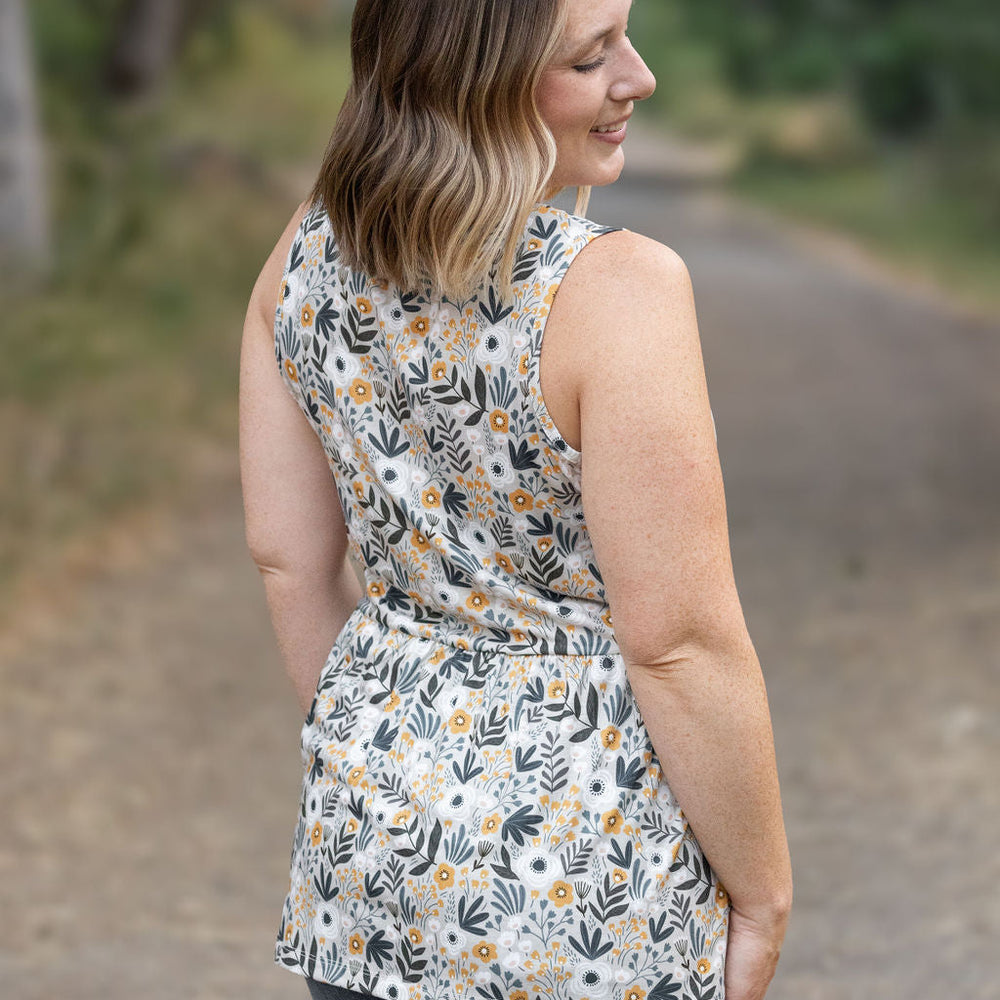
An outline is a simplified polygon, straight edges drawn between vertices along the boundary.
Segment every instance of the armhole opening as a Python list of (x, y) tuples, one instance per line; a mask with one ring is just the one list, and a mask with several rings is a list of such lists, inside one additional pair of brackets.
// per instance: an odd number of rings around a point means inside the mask
[(561, 459), (567, 464), (576, 467), (582, 461), (582, 452), (571, 445), (562, 435), (545, 402), (541, 382), (541, 357), (544, 338), (552, 308), (567, 272), (580, 254), (597, 239), (620, 229), (616, 227), (599, 227), (595, 225), (587, 234), (586, 241), (574, 247), (572, 252), (547, 287), (556, 289), (549, 311), (536, 327), (537, 331), (530, 356), (529, 369), (529, 381), (533, 407), (548, 441)]

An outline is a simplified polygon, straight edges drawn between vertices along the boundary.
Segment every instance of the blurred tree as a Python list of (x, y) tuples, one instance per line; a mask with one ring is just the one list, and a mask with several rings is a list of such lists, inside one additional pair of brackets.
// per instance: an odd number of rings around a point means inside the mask
[(121, 10), (109, 54), (106, 77), (113, 94), (122, 97), (139, 97), (154, 92), (168, 75), (191, 32), (204, 17), (216, 11), (227, 0), (127, 0)]
[(23, 0), (0, 0), (0, 261), (6, 274), (12, 271), (44, 271), (49, 263), (48, 205), (35, 92), (34, 69)]

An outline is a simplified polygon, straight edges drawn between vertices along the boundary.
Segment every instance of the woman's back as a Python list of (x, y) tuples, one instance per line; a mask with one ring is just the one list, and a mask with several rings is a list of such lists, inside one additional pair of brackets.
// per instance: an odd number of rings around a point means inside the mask
[(275, 344), (285, 381), (318, 432), (335, 475), (356, 560), (364, 568), (370, 612), (396, 629), (477, 648), (532, 653), (600, 653), (616, 651), (602, 583), (584, 521), (580, 492), (581, 454), (564, 440), (548, 412), (540, 390), (539, 357), (546, 320), (563, 277), (579, 252), (607, 228), (544, 205), (529, 218), (516, 262), (511, 295), (487, 281), (475, 296), (460, 303), (400, 291), (342, 266), (326, 212), (317, 207), (304, 218), (292, 246), (276, 320)]
[(576, 256), (607, 229), (542, 205), (530, 217), (516, 258), (514, 293), (506, 300), (489, 282), (465, 304), (398, 292), (343, 266), (323, 209), (306, 214), (291, 245), (276, 318), (275, 345), (283, 378), (323, 443), (338, 488), (353, 549), (366, 570), (366, 594), (336, 639), (301, 736), (307, 776), (277, 951), (278, 961), (315, 979), (394, 1000), (475, 995), (582, 997), (668, 995), (693, 980), (703, 994), (720, 985), (728, 902), (666, 784), (628, 682), (583, 514), (580, 454), (562, 438), (541, 399), (538, 364), (545, 323), (561, 283)]

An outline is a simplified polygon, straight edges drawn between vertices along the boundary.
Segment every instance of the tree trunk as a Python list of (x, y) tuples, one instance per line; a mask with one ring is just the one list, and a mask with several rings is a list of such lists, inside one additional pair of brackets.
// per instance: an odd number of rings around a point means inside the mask
[(46, 182), (43, 166), (42, 142), (39, 127), (31, 44), (23, 0), (0, 0), (0, 270), (0, 280), (14, 272), (42, 272), (49, 266), (50, 246)]
[(165, 78), (173, 63), (179, 44), (181, 33), (188, 17), (188, 4), (181, 0), (131, 0), (125, 6), (115, 38), (108, 66), (108, 80), (113, 92), (121, 97), (140, 97), (155, 91)]

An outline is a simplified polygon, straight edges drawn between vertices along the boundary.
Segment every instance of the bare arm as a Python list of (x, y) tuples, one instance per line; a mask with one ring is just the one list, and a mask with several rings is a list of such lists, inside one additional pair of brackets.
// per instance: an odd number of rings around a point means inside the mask
[(302, 205), (262, 269), (252, 294), (244, 326), (240, 375), (240, 457), (248, 548), (264, 579), (266, 595), (279, 647), (304, 715), (310, 707), (320, 671), (338, 633), (360, 597), (361, 589), (347, 557), (347, 534), (341, 506), (323, 449), (315, 432), (285, 387), (274, 356), (273, 322), (283, 267), (296, 229), (304, 211)]
[(733, 907), (726, 989), (729, 1000), (759, 1000), (773, 974), (791, 900), (791, 875), (779, 795), (770, 718), (762, 675), (744, 621), (731, 568), (724, 498), (689, 277), (681, 258), (661, 245), (627, 232), (607, 235), (590, 246), (567, 273), (549, 321), (573, 324), (587, 358), (578, 380), (584, 507), (631, 685), (665, 775), (709, 861), (728, 890)]

